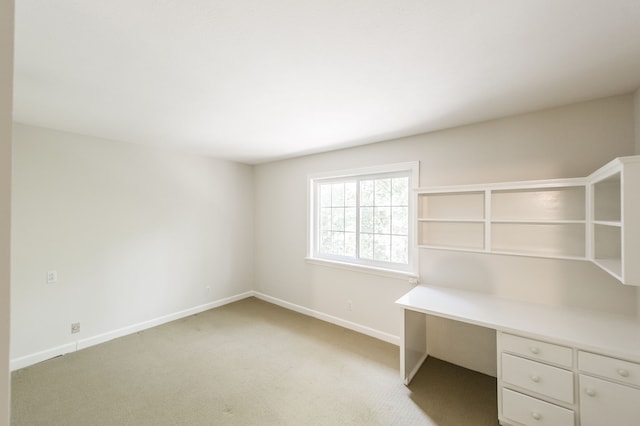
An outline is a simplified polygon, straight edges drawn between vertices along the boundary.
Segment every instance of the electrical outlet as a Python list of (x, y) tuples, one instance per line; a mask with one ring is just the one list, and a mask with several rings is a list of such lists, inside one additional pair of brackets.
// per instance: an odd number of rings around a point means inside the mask
[(57, 283), (58, 276), (57, 275), (57, 271), (53, 270), (47, 272), (47, 282), (48, 284)]
[(351, 300), (347, 300), (347, 307), (348, 311), (352, 311), (353, 305), (352, 301)]
[(80, 324), (79, 322), (77, 323), (72, 323), (71, 326), (71, 332), (72, 334), (79, 333), (80, 331)]

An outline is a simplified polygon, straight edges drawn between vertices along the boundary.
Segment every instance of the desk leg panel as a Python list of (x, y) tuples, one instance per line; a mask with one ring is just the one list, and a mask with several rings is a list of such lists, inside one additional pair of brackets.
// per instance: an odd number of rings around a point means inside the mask
[(400, 364), (401, 376), (405, 385), (408, 385), (417, 372), (420, 367), (427, 357), (426, 324), (426, 315), (422, 313), (403, 308), (404, 314), (403, 327), (400, 351)]

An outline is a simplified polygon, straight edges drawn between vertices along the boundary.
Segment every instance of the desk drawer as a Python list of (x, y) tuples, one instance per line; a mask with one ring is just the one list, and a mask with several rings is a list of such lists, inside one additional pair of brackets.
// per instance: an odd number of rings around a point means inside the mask
[(533, 398), (517, 392), (506, 389), (502, 389), (502, 399), (503, 403), (502, 414), (505, 419), (517, 422), (519, 424), (528, 425), (565, 426), (572, 426), (575, 424), (574, 411)]
[(503, 353), (501, 356), (502, 364), (501, 372), (502, 381), (519, 387), (528, 390), (568, 403), (574, 403), (573, 373), (563, 369)]
[(571, 368), (573, 364), (573, 353), (571, 348), (509, 334), (502, 333), (501, 338), (502, 350), (508, 352), (543, 361)]
[(609, 357), (594, 354), (587, 352), (580, 351), (578, 355), (579, 369), (584, 372), (621, 382), (637, 386), (640, 386), (640, 364)]

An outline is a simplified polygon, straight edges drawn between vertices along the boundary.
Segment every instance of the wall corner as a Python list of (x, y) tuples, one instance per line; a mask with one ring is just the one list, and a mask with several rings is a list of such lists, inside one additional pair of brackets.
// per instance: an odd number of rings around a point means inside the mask
[(634, 92), (634, 124), (635, 146), (635, 154), (640, 154), (640, 87)]
[(10, 215), (11, 209), (12, 119), (13, 93), (13, 62), (14, 30), (14, 0), (0, 0), (0, 426), (9, 424), (10, 418), (10, 388), (11, 378), (9, 370), (10, 318)]

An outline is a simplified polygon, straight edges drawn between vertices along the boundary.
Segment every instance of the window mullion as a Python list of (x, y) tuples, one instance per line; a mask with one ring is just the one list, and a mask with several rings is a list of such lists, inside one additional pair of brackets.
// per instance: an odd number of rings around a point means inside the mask
[(314, 249), (315, 253), (321, 253), (320, 237), (321, 239), (321, 216), (322, 212), (320, 188), (321, 184), (318, 182), (314, 182), (314, 196), (315, 200), (314, 213)]
[(358, 177), (356, 180), (356, 259), (361, 260), (360, 251), (360, 180)]

